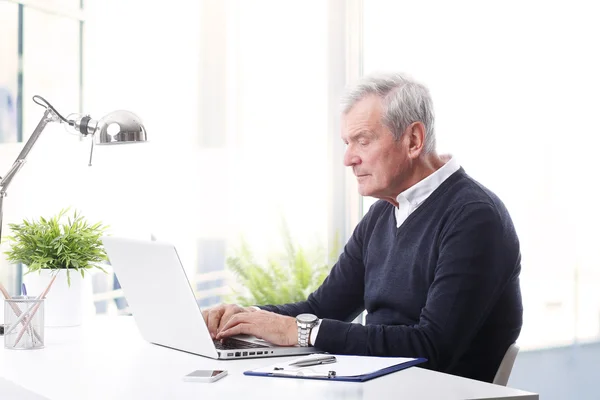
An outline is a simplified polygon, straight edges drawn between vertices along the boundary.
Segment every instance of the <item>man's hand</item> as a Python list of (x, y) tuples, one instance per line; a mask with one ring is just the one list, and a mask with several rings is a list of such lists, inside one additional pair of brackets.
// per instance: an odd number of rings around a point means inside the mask
[(261, 310), (250, 313), (238, 313), (231, 317), (219, 331), (216, 338), (221, 339), (240, 334), (248, 334), (281, 346), (292, 346), (298, 344), (297, 335), (297, 326), (295, 318)]
[(233, 315), (241, 313), (248, 313), (256, 311), (256, 309), (251, 307), (243, 307), (233, 304), (222, 304), (202, 311), (202, 314), (211, 336), (214, 340), (216, 338), (217, 334), (229, 320)]

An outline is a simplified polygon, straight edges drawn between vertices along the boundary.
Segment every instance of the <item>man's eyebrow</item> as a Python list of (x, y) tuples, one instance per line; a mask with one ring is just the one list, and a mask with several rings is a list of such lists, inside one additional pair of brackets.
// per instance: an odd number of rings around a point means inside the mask
[(349, 135), (348, 138), (350, 140), (354, 140), (362, 138), (371, 138), (374, 136), (372, 132), (366, 130), (362, 130), (357, 133)]

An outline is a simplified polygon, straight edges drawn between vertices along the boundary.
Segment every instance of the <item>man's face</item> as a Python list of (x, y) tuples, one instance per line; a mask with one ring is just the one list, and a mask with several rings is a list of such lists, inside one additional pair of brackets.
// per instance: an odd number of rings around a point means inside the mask
[(383, 107), (380, 98), (376, 96), (368, 96), (354, 105), (354, 107), (342, 118), (342, 140), (348, 145), (344, 157), (344, 164), (352, 168), (358, 182), (359, 193), (364, 196), (370, 196), (382, 199), (395, 199), (397, 195), (405, 189), (403, 184), (411, 164), (407, 149), (403, 135), (400, 140), (396, 141), (391, 132), (382, 122)]

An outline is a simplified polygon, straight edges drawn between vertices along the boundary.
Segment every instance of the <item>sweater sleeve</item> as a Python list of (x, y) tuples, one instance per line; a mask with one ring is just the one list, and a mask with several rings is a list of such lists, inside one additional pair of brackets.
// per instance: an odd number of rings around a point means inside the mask
[(290, 316), (296, 316), (303, 313), (311, 313), (320, 318), (326, 318), (344, 321), (351, 321), (364, 310), (364, 266), (362, 256), (362, 247), (364, 239), (365, 225), (369, 219), (368, 213), (358, 224), (338, 260), (321, 286), (314, 292), (309, 295), (306, 301), (282, 305), (271, 305), (259, 306), (264, 310)]
[(444, 370), (463, 354), (515, 272), (520, 258), (517, 239), (511, 226), (504, 226), (502, 220), (493, 206), (483, 203), (472, 203), (464, 206), (440, 237), (437, 249), (439, 254), (433, 280), (428, 291), (426, 302), (420, 313), (418, 324), (412, 326), (370, 325), (353, 324), (325, 318), (322, 322), (315, 346), (330, 353), (381, 356), (426, 357), (430, 368)]

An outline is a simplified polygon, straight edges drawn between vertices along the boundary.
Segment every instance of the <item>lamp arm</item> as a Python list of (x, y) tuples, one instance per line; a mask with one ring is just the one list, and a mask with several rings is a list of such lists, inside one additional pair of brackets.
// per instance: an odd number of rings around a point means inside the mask
[(10, 169), (6, 175), (2, 178), (0, 178), (0, 241), (1, 243), (2, 223), (2, 205), (3, 199), (6, 195), (7, 188), (14, 177), (25, 163), (28, 154), (46, 126), (49, 122), (58, 121), (60, 120), (57, 114), (52, 109), (47, 108), (40, 121)]
[(26, 161), (26, 157), (38, 139), (45, 127), (50, 122), (57, 121), (59, 117), (51, 110), (47, 108), (40, 121), (23, 148), (7, 174), (0, 181), (0, 193), (5, 194), (7, 188), (13, 178)]

